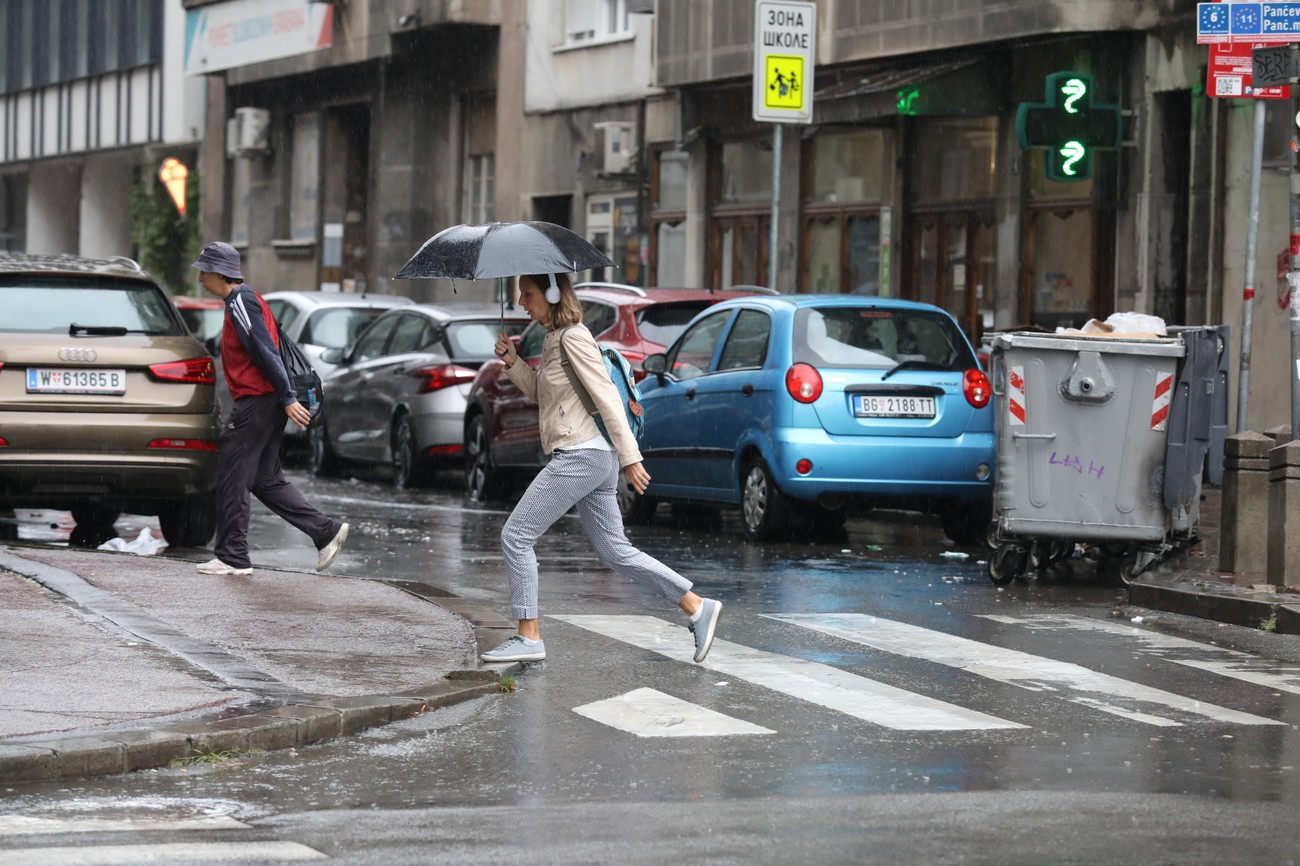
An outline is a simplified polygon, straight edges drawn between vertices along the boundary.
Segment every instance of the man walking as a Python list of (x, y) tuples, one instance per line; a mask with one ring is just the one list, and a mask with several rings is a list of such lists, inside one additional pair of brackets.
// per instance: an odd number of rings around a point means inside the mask
[(199, 283), (206, 291), (225, 302), (225, 319), (221, 337), (222, 364), (234, 405), (219, 436), (216, 558), (197, 566), (199, 572), (215, 575), (247, 575), (253, 573), (247, 543), (250, 514), (250, 492), (281, 518), (310, 536), (319, 553), (316, 570), (323, 570), (333, 562), (348, 535), (349, 524), (336, 522), (315, 508), (284, 477), (279, 454), (286, 416), (303, 429), (310, 423), (310, 411), (297, 400), (279, 353), (279, 331), (271, 312), (259, 294), (243, 281), (238, 250), (224, 242), (206, 244), (193, 266), (200, 271)]

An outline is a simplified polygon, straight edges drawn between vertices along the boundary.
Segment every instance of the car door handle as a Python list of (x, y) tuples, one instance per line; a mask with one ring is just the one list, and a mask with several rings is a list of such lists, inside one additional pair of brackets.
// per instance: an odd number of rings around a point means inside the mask
[(743, 385), (741, 389), (742, 394), (747, 397), (752, 396), (754, 390), (754, 386), (748, 383)]
[(687, 389), (685, 393), (686, 400), (693, 400), (696, 394), (696, 389), (692, 387)]

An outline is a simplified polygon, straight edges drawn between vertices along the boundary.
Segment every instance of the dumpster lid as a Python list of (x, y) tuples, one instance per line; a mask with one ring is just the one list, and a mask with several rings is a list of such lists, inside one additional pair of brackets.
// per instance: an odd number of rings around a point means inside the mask
[(993, 341), (994, 348), (1009, 349), (1036, 349), (1075, 352), (1085, 351), (1118, 354), (1178, 357), (1183, 357), (1186, 350), (1183, 341), (1179, 338), (1125, 337), (1121, 335), (1061, 335), (1032, 332), (997, 333)]

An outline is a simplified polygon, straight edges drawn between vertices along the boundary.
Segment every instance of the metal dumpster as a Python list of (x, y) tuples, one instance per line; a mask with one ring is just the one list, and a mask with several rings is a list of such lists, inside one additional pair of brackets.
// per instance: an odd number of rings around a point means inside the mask
[[(988, 564), (993, 583), (1005, 584), (1031, 567), (1069, 556), (1077, 542), (1095, 542), (1114, 563), (1119, 577), (1127, 581), (1169, 549), (1174, 526), (1165, 499), (1168, 430), (1180, 364), (1187, 351), (1183, 337), (1137, 338), (1012, 333), (998, 335), (993, 342), (992, 363), (997, 435), (996, 548)], [(1200, 469), (1195, 470), (1195, 502), (1199, 501)], [(1189, 504), (1184, 522), (1195, 521)]]

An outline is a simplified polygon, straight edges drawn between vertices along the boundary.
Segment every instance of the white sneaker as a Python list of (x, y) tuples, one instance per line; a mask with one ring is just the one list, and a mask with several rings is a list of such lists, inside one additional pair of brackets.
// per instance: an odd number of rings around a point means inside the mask
[(320, 548), (316, 570), (321, 571), (328, 567), (336, 558), (348, 536), (349, 524), (343, 523), (333, 539), (324, 547)]
[(252, 567), (242, 568), (238, 568), (227, 564), (218, 558), (214, 559), (196, 566), (198, 572), (211, 575), (250, 575), (253, 571)]
[(540, 640), (530, 640), (516, 634), (494, 649), (480, 654), (480, 660), (489, 663), (532, 662), (544, 661), (546, 657), (544, 642)]

